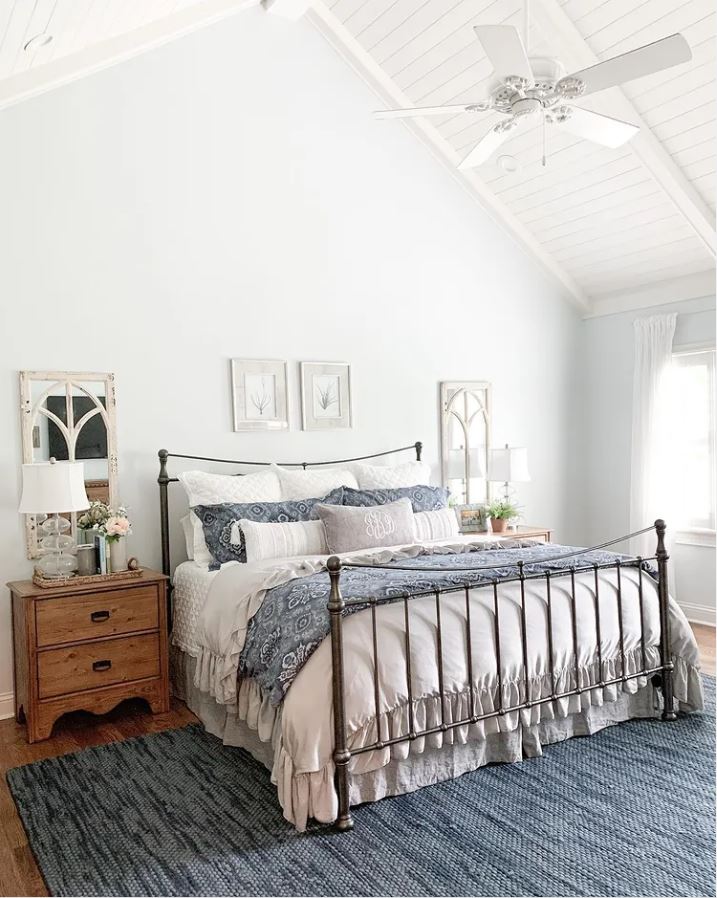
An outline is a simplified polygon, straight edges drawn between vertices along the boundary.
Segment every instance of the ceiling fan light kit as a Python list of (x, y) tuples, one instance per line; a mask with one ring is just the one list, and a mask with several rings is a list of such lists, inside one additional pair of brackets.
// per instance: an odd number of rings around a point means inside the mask
[[(576, 136), (610, 148), (622, 146), (639, 131), (639, 126), (569, 104), (575, 100), (688, 61), (693, 57), (690, 48), (682, 34), (675, 34), (568, 75), (559, 60), (549, 57), (529, 57), (518, 29), (505, 25), (474, 26), (475, 34), (494, 69), (496, 83), (488, 99), (470, 104), (383, 110), (375, 113), (376, 118), (402, 118), (451, 114), (493, 112), (509, 117), (493, 126), (458, 164), (460, 170), (476, 167), (486, 162), (524, 120), (541, 115), (543, 126), (543, 164), (545, 164), (545, 125), (556, 126)], [(526, 10), (526, 36), (528, 31)]]

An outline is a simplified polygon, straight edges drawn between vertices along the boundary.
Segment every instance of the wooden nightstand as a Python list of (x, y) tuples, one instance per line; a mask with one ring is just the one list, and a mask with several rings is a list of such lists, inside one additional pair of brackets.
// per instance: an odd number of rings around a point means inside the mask
[(167, 577), (146, 569), (138, 578), (74, 587), (70, 584), (48, 589), (39, 588), (30, 581), (11, 582), (15, 671), (15, 708), (17, 721), (27, 721), (28, 742), (34, 742), (48, 738), (57, 719), (66, 712), (81, 709), (104, 714), (126, 698), (141, 697), (147, 700), (153, 713), (163, 713), (169, 711), (169, 692), (166, 601)]
[(519, 525), (517, 530), (507, 530), (503, 533), (481, 532), (475, 533), (471, 533), (467, 531), (462, 531), (463, 535), (468, 535), (476, 538), (476, 541), (489, 541), (497, 539), (535, 539), (542, 542), (551, 542), (551, 530), (546, 528), (525, 526)]

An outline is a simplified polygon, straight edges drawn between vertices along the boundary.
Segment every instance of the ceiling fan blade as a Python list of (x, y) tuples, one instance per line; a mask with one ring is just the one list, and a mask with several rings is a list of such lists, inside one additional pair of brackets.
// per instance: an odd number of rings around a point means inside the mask
[(532, 82), (533, 76), (529, 60), (518, 30), (514, 26), (496, 25), (474, 26), (474, 31), (486, 54), (493, 65), (495, 73), (500, 79), (513, 75), (522, 77)]
[(561, 128), (576, 136), (586, 139), (610, 148), (616, 148), (623, 145), (638, 133), (639, 127), (629, 123), (601, 114), (576, 107), (568, 107), (570, 113), (565, 120), (560, 119), (556, 122)]
[(517, 122), (511, 127), (506, 127), (507, 122), (502, 122), (487, 132), (458, 165), (458, 170), (464, 170), (476, 167), (488, 160), (497, 148), (505, 142), (512, 132)]
[(692, 54), (689, 44), (681, 34), (677, 33), (572, 74), (567, 78), (576, 78), (585, 83), (586, 87), (582, 95), (586, 95), (607, 89), (647, 75), (652, 74), (691, 60)]
[(373, 114), (375, 119), (387, 119), (454, 114), (462, 112), (485, 111), (489, 108), (489, 104), (485, 102), (474, 104), (450, 105), (443, 106), (410, 108), (405, 108), (381, 110), (375, 111)]

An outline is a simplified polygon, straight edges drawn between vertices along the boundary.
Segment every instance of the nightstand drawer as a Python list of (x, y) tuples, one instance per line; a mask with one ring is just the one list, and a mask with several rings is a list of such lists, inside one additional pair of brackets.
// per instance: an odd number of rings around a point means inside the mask
[(39, 695), (41, 699), (149, 677), (160, 676), (159, 634), (150, 634), (141, 636), (107, 640), (71, 646), (40, 652), (38, 656), (38, 673)]
[(159, 626), (158, 592), (155, 586), (140, 587), (56, 598), (51, 601), (41, 601), (36, 604), (37, 646), (59, 645), (89, 639), (154, 629)]

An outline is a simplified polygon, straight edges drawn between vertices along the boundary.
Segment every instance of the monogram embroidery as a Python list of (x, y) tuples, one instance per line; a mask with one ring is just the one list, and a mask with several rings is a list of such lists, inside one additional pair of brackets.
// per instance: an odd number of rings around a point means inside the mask
[(374, 538), (379, 539), (394, 533), (396, 529), (396, 524), (391, 515), (385, 512), (377, 511), (370, 511), (365, 514), (364, 519), (366, 527), (366, 534)]

